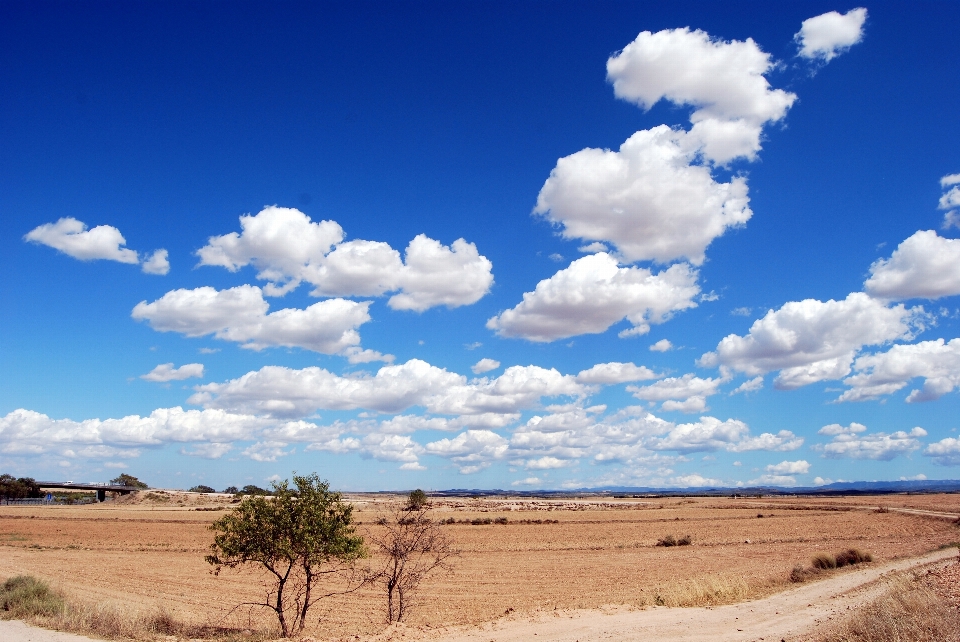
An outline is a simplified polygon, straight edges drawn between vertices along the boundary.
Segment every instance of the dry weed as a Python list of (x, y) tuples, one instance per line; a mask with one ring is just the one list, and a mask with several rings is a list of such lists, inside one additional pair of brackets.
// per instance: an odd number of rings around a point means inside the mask
[(658, 589), (651, 600), (653, 605), (676, 607), (713, 606), (738, 602), (755, 597), (761, 591), (761, 587), (751, 587), (742, 577), (714, 576), (704, 578), (679, 582)]
[(960, 612), (951, 606), (921, 577), (916, 577), (911, 574), (902, 574), (893, 577), (884, 593), (878, 598), (865, 606), (829, 633), (820, 638), (817, 642), (924, 642), (929, 641), (948, 642), (960, 640)]

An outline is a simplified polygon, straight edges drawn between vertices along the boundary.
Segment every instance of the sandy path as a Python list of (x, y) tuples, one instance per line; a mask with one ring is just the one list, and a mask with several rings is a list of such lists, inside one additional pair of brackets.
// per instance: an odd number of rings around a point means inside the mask
[[(714, 642), (794, 641), (815, 631), (818, 625), (843, 616), (845, 612), (877, 596), (883, 589), (883, 584), (874, 582), (885, 574), (958, 558), (953, 548), (913, 558), (840, 574), (832, 578), (798, 586), (765, 599), (719, 607), (683, 608), (654, 607), (642, 610), (622, 609), (554, 612), (532, 616), (512, 616), (477, 627), (460, 627), (428, 631), (417, 628), (394, 628), (366, 640), (373, 641), (428, 639), (432, 642), (516, 642), (532, 640), (559, 642), (593, 642), (601, 640), (679, 642), (709, 641)], [(17, 621), (0, 621), (0, 639), (4, 642), (89, 642), (89, 638), (32, 627)]]
[[(881, 583), (872, 584), (884, 574), (958, 557), (955, 549), (945, 549), (917, 558), (902, 560), (857, 571), (844, 573), (829, 579), (800, 586), (761, 600), (720, 607), (686, 608), (657, 607), (632, 611), (580, 611), (545, 614), (531, 618), (508, 618), (479, 627), (450, 629), (428, 637), (434, 642), (517, 642), (537, 639), (558, 642), (592, 642), (602, 640), (678, 642), (708, 641), (715, 642), (792, 641), (813, 632), (819, 624), (842, 616), (846, 611), (875, 597), (884, 589)], [(397, 631), (388, 632), (374, 639), (425, 639), (424, 631)]]

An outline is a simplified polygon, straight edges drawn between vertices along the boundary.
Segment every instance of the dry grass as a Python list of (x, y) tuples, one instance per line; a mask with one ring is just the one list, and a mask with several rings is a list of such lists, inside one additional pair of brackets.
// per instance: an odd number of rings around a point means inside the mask
[(41, 627), (116, 640), (154, 640), (159, 636), (174, 636), (192, 639), (215, 639), (225, 642), (240, 639), (256, 642), (275, 637), (274, 632), (232, 629), (214, 626), (190, 625), (178, 621), (163, 609), (150, 613), (144, 613), (110, 604), (92, 604), (69, 598), (50, 588), (48, 584), (31, 576), (20, 575), (7, 580), (0, 588), (0, 616), (4, 619), (18, 619)]
[(744, 578), (727, 576), (712, 576), (693, 580), (675, 582), (662, 587), (654, 593), (649, 605), (677, 607), (715, 606), (734, 603), (757, 597), (768, 592), (766, 586), (751, 586)]
[(901, 574), (893, 577), (883, 595), (865, 606), (829, 633), (818, 639), (818, 642), (925, 642), (929, 641), (948, 642), (960, 640), (960, 611), (950, 606), (929, 582), (912, 574)]

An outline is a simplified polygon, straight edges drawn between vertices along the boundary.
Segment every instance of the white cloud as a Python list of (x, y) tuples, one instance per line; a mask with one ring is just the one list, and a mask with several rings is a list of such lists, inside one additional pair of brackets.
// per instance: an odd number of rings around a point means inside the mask
[(595, 365), (588, 369), (581, 371), (576, 377), (577, 382), (585, 384), (613, 384), (654, 379), (660, 376), (645, 366), (637, 366), (631, 362), (624, 363), (620, 362), (610, 362)]
[(918, 474), (911, 476), (901, 476), (899, 481), (922, 481), (927, 479), (927, 475), (920, 473), (922, 474)]
[(147, 320), (153, 329), (163, 332), (172, 331), (181, 333), (189, 337), (198, 337), (213, 334), (216, 338), (238, 342), (245, 348), (256, 350), (274, 346), (298, 347), (325, 354), (367, 355), (371, 353), (347, 352), (361, 342), (357, 327), (371, 320), (368, 311), (370, 302), (358, 302), (341, 299), (327, 299), (303, 309), (286, 308), (268, 314), (269, 304), (265, 301), (259, 288), (249, 285), (244, 285), (219, 291), (211, 287), (202, 287), (191, 290), (181, 289), (171, 291), (152, 303), (142, 301), (134, 307), (131, 316), (138, 321)]
[(519, 337), (539, 342), (548, 342), (577, 335), (602, 333), (612, 325), (625, 318), (634, 326), (622, 332), (621, 336), (647, 333), (651, 324), (663, 323), (678, 311), (696, 307), (693, 299), (700, 291), (696, 283), (697, 271), (684, 264), (677, 264), (655, 275), (648, 269), (634, 267), (619, 267), (616, 260), (607, 253), (599, 253), (578, 259), (548, 279), (539, 282), (534, 292), (524, 293), (522, 303), (488, 320), (486, 327), (505, 337)]
[(824, 302), (812, 299), (784, 304), (778, 311), (771, 310), (762, 318), (753, 323), (747, 336), (729, 335), (720, 341), (715, 352), (705, 353), (699, 363), (704, 366), (725, 365), (749, 375), (759, 375), (775, 370), (781, 370), (774, 384), (780, 389), (792, 389), (822, 380), (839, 379), (847, 375), (856, 352), (865, 345), (877, 345), (897, 339), (909, 338), (914, 328), (919, 327), (924, 315), (922, 307), (907, 309), (903, 305), (889, 306), (863, 293), (851, 293), (845, 300)]
[(854, 435), (865, 432), (867, 429), (865, 425), (853, 422), (847, 426), (843, 426), (839, 424), (832, 424), (824, 426), (818, 430), (818, 434), (829, 436), (848, 435)]
[(537, 477), (529, 477), (511, 482), (511, 486), (519, 486), (523, 485), (528, 486), (538, 485), (543, 483), (541, 479)]
[(902, 242), (888, 259), (880, 259), (870, 266), (871, 275), (864, 284), (865, 290), (871, 295), (888, 299), (903, 299), (920, 298), (933, 299), (960, 294), (960, 240), (940, 237), (936, 232), (927, 230), (917, 232)]
[(649, 350), (657, 352), (666, 352), (672, 350), (674, 346), (668, 339), (662, 339), (649, 346)]
[(391, 461), (411, 463), (416, 463), (419, 455), (425, 452), (424, 448), (407, 435), (383, 434), (371, 434), (361, 439), (361, 455), (371, 457), (383, 461)]
[(272, 441), (257, 442), (246, 448), (241, 454), (255, 461), (262, 462), (274, 462), (279, 458), (295, 453), (294, 449), (288, 450), (283, 449), (287, 447), (287, 443)]
[(800, 48), (799, 55), (809, 59), (817, 59), (828, 62), (862, 40), (864, 23), (867, 17), (867, 8), (855, 8), (844, 14), (832, 11), (803, 21), (799, 32), (794, 37)]
[(940, 180), (940, 184), (941, 188), (947, 187), (960, 184), (960, 173), (956, 174), (952, 174), (943, 176)]
[(763, 388), (764, 382), (764, 377), (760, 375), (746, 381), (729, 393), (731, 396), (740, 393), (750, 393), (758, 391)]
[(478, 471), (477, 465), (489, 464), (491, 460), (502, 459), (507, 453), (509, 446), (507, 439), (489, 430), (468, 430), (451, 439), (447, 438), (425, 444), (425, 451), (430, 454), (448, 458), (454, 462), (461, 465), (461, 473), (468, 474)]
[(677, 476), (670, 479), (670, 485), (676, 487), (697, 487), (724, 486), (723, 481), (718, 479), (704, 477), (698, 473), (693, 473), (687, 475)]
[(168, 251), (165, 249), (158, 249), (145, 258), (142, 264), (142, 270), (144, 273), (158, 275), (165, 275), (169, 272), (170, 266), (168, 258)]
[(468, 382), (463, 376), (431, 365), (421, 360), (414, 359), (402, 364), (382, 367), (375, 376), (341, 377), (319, 367), (310, 367), (298, 370), (277, 366), (268, 366), (228, 382), (200, 385), (190, 402), (212, 407), (243, 408), (245, 412), (283, 416), (306, 416), (319, 409), (346, 410), (363, 408), (383, 412), (399, 412), (413, 406), (422, 406), (432, 413), (455, 415), (475, 415), (478, 422), (502, 419), (523, 409), (535, 407), (542, 397), (583, 396), (587, 391), (574, 377), (535, 366), (512, 366), (496, 379), (481, 378)]
[(400, 470), (411, 471), (423, 471), (428, 469), (424, 466), (417, 462), (408, 462), (403, 464), (399, 468)]
[(197, 377), (202, 378), (204, 373), (204, 368), (203, 364), (195, 363), (182, 365), (180, 368), (175, 368), (173, 363), (158, 364), (151, 372), (140, 376), (141, 379), (154, 382), (167, 382), (175, 380), (182, 380)]
[(15, 410), (0, 419), (0, 453), (28, 452), (38, 454), (49, 452), (63, 452), (66, 456), (115, 457), (115, 451), (97, 451), (104, 448), (112, 449), (162, 445), (173, 442), (187, 443), (206, 442), (222, 444), (237, 440), (249, 439), (270, 423), (262, 418), (216, 410), (184, 410), (180, 407), (156, 409), (147, 417), (133, 415), (117, 419), (75, 421), (68, 419), (55, 420), (44, 414), (24, 409)]
[(789, 475), (765, 474), (758, 478), (748, 481), (747, 484), (753, 486), (757, 485), (772, 486), (791, 486), (796, 485), (796, 481), (795, 477)]
[(766, 465), (765, 470), (768, 474), (779, 475), (786, 475), (807, 474), (811, 466), (806, 460), (788, 461), (784, 460), (778, 464)]
[(68, 217), (59, 219), (56, 223), (49, 223), (38, 226), (25, 235), (24, 240), (31, 242), (49, 246), (79, 260), (110, 260), (130, 264), (138, 264), (139, 260), (137, 252), (123, 247), (127, 243), (117, 228), (105, 224), (88, 230), (86, 224), (74, 218)]
[(440, 305), (455, 307), (474, 303), (488, 292), (493, 282), (492, 263), (478, 253), (476, 246), (460, 238), (448, 247), (423, 235), (416, 236), (405, 249), (405, 261), (401, 260), (400, 253), (385, 243), (362, 240), (344, 241), (345, 233), (335, 221), (312, 222), (310, 217), (296, 209), (268, 206), (256, 215), (240, 216), (241, 231), (210, 238), (207, 245), (197, 251), (201, 265), (213, 265), (236, 271), (247, 265), (254, 265), (259, 271), (256, 278), (269, 281), (263, 292), (269, 296), (284, 295), (304, 281), (314, 286), (313, 296), (379, 296), (396, 291), (387, 304), (394, 309), (421, 311)]
[(944, 220), (942, 225), (942, 229), (949, 229), (952, 227), (960, 229), (960, 212), (956, 211), (951, 211), (944, 214)]
[(570, 465), (572, 462), (554, 457), (548, 456), (544, 456), (539, 458), (526, 461), (523, 465), (527, 470), (542, 470), (562, 468)]
[(541, 189), (534, 212), (561, 227), (563, 238), (611, 242), (626, 261), (652, 260), (662, 263), (684, 258), (697, 265), (703, 262), (707, 246), (729, 228), (744, 225), (752, 216), (745, 177), (734, 177), (727, 183), (715, 181), (708, 166), (694, 164), (697, 149), (689, 149), (689, 135), (662, 125), (649, 130), (638, 131), (623, 143), (617, 151), (588, 148), (560, 159)]
[(843, 380), (850, 388), (839, 397), (837, 401), (864, 401), (893, 393), (906, 386), (912, 378), (924, 377), (923, 388), (913, 390), (905, 400), (909, 403), (935, 400), (960, 386), (960, 337), (947, 343), (940, 339), (905, 345), (895, 345), (885, 352), (858, 357), (854, 364), (855, 374)]
[(764, 433), (757, 437), (750, 437), (748, 426), (742, 421), (731, 419), (724, 421), (710, 416), (700, 418), (700, 422), (674, 425), (664, 437), (652, 439), (651, 448), (657, 450), (674, 450), (682, 453), (722, 451), (741, 452), (751, 450), (770, 450), (785, 451), (798, 449), (804, 441), (789, 431), (781, 431), (776, 435)]
[(929, 444), (923, 452), (924, 455), (932, 458), (935, 463), (945, 466), (960, 466), (960, 439), (952, 438), (945, 438), (938, 442)]
[(616, 96), (648, 109), (662, 99), (696, 108), (690, 119), (694, 125), (691, 133), (700, 143), (704, 157), (721, 164), (740, 156), (752, 159), (760, 148), (761, 127), (766, 123), (780, 120), (795, 100), (796, 95), (780, 90), (772, 90), (763, 75), (773, 67), (769, 54), (762, 51), (753, 40), (724, 42), (702, 31), (684, 28), (656, 32), (641, 32), (636, 39), (607, 61), (608, 80), (613, 83)]
[(489, 358), (482, 358), (470, 368), (476, 374), (480, 374), (494, 370), (500, 367), (500, 362)]
[(604, 243), (598, 242), (594, 242), (581, 246), (577, 248), (579, 252), (584, 253), (588, 253), (609, 252), (608, 247)]
[(209, 443), (194, 444), (191, 450), (184, 448), (179, 451), (184, 455), (209, 459), (219, 459), (233, 448), (233, 445), (229, 443), (220, 443), (213, 442)]
[[(888, 434), (882, 432), (874, 433), (864, 433), (858, 429), (854, 432), (854, 426), (863, 427), (856, 424), (851, 424), (851, 429), (835, 434), (831, 442), (814, 446), (815, 450), (822, 452), (826, 457), (835, 458), (867, 459), (888, 461), (902, 454), (907, 454), (919, 448), (921, 443), (916, 438), (926, 436), (927, 432), (919, 427), (913, 428), (910, 432), (900, 431)], [(827, 427), (820, 431), (825, 434), (832, 434), (824, 431)]]
[(730, 313), (737, 316), (750, 316), (752, 312), (752, 309), (748, 307), (739, 307), (733, 309)]
[(720, 385), (730, 380), (728, 377), (712, 378), (699, 378), (689, 372), (681, 377), (666, 378), (649, 385), (640, 387), (628, 385), (627, 389), (636, 398), (648, 401), (663, 402), (662, 408), (669, 411), (674, 410), (684, 412), (701, 412), (706, 409), (705, 401), (707, 397), (717, 394)]

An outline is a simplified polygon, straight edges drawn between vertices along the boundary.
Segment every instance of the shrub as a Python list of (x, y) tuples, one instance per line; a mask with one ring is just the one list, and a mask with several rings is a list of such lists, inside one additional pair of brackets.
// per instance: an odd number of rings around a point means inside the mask
[(203, 493), (216, 493), (215, 489), (209, 486), (201, 484), (190, 488), (188, 492)]
[(687, 546), (692, 544), (692, 535), (685, 535), (677, 540), (677, 546)]
[(872, 562), (872, 555), (861, 551), (858, 549), (852, 548), (842, 551), (835, 556), (836, 566), (838, 568), (849, 565), (853, 565), (865, 562)]
[(61, 612), (64, 607), (63, 597), (54, 591), (44, 582), (31, 576), (20, 575), (7, 580), (0, 589), (0, 607), (14, 618), (21, 619), (33, 616), (52, 616)]
[(11, 475), (3, 473), (0, 477), (0, 497), (11, 499), (36, 498), (41, 497), (40, 488), (34, 479), (29, 477), (15, 478)]
[(835, 557), (827, 553), (818, 553), (811, 558), (811, 567), (822, 570), (835, 569), (837, 566), (837, 562)]
[(658, 540), (656, 546), (669, 547), (677, 546), (677, 542), (674, 536), (672, 534), (664, 537)]
[(229, 486), (223, 490), (223, 493), (228, 494), (236, 494), (240, 492), (238, 488), (235, 486)]
[(508, 519), (505, 517), (498, 517), (494, 519), (494, 523), (497, 524), (504, 525), (508, 524)]
[(409, 493), (406, 507), (408, 510), (415, 511), (420, 510), (426, 506), (428, 502), (428, 498), (425, 492), (419, 488)]

